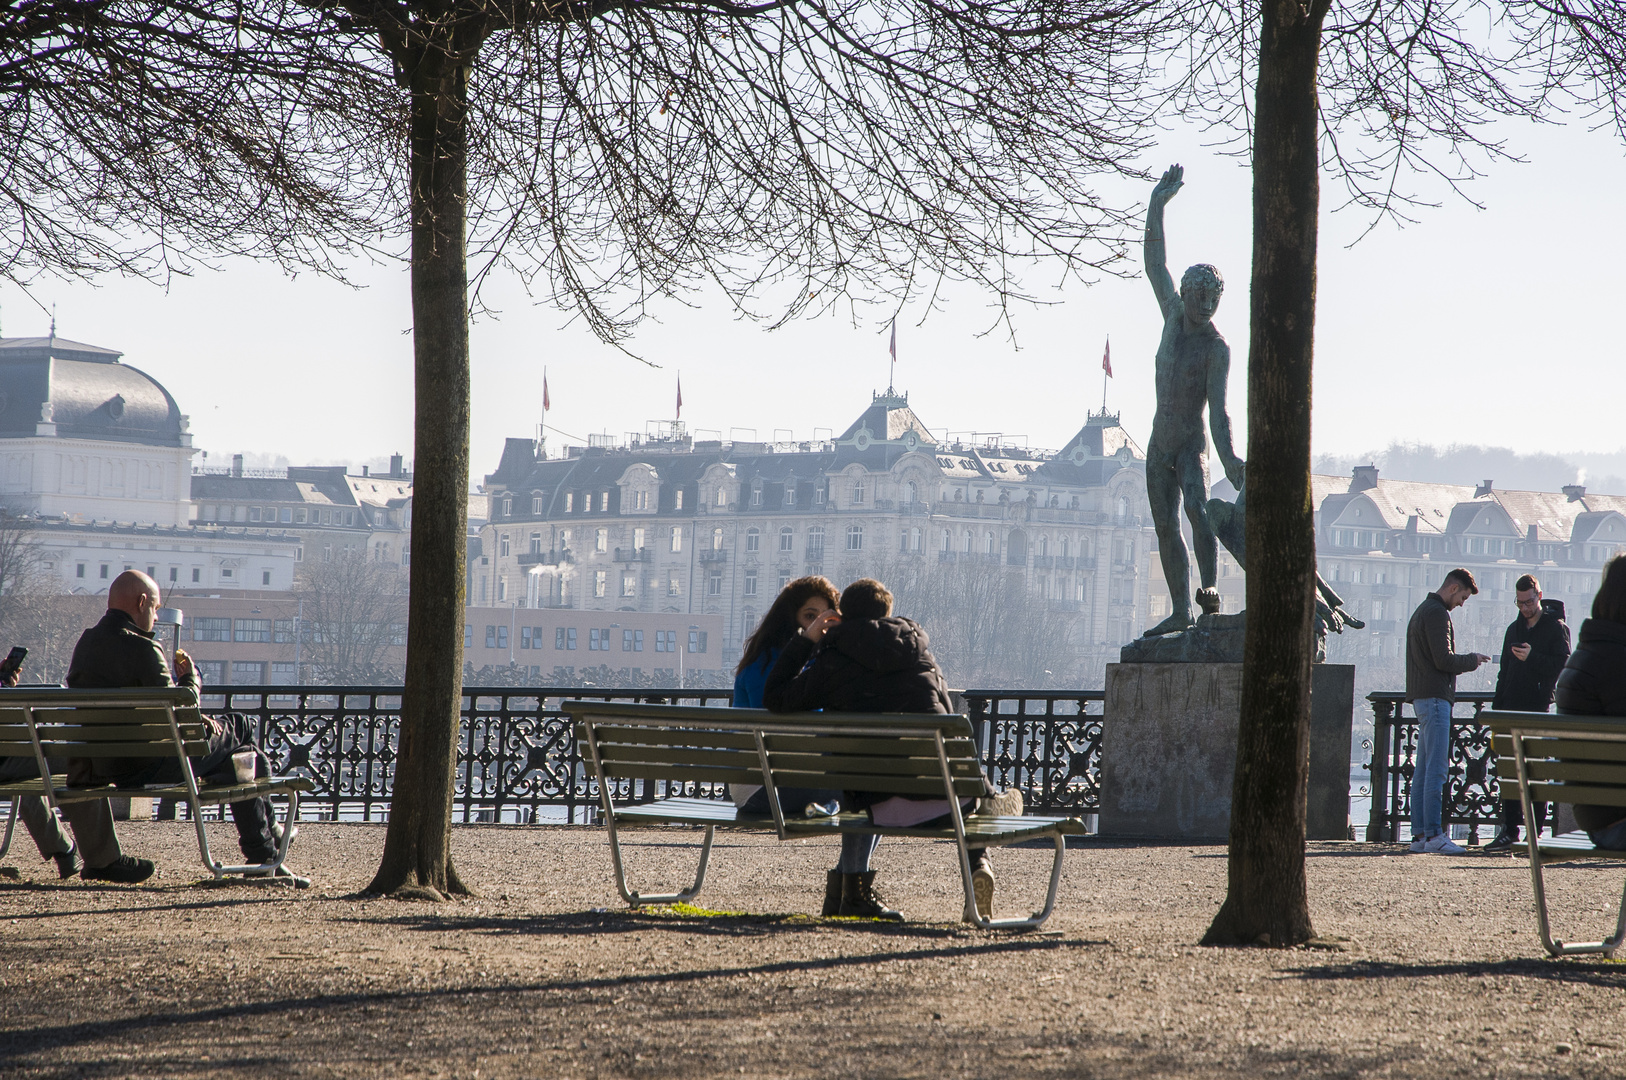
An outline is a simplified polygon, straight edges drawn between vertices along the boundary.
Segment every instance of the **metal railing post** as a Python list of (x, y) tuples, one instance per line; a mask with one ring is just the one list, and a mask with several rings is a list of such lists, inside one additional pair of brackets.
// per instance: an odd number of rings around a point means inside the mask
[(1377, 699), (1376, 695), (1369, 695), (1369, 701), (1373, 710), (1374, 724), (1372, 757), (1368, 764), (1370, 780), (1371, 800), (1366, 838), (1368, 842), (1393, 842), (1395, 835), (1388, 820), (1389, 814), (1388, 784), (1389, 780), (1391, 733), (1395, 709), (1395, 702)]

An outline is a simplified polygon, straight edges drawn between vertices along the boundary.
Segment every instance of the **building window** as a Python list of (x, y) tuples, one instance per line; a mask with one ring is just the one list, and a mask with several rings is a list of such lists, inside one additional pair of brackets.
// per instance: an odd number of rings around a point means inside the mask
[(529, 539), (529, 550), (532, 555), (538, 555), (542, 553), (541, 536), (540, 532), (531, 532)]
[(778, 580), (778, 589), (781, 593), (787, 587), (792, 579), (792, 575), (788, 573), (780, 573)]
[(636, 596), (637, 575), (634, 573), (628, 572), (622, 574), (621, 591), (621, 595), (624, 599)]
[(984, 554), (989, 555), (997, 554), (997, 542), (994, 534), (991, 530), (985, 533), (984, 546)]
[(655, 652), (676, 652), (676, 631), (668, 630), (656, 630), (655, 635)]
[(279, 514), (279, 520), (283, 523), (292, 523), (293, 517), (292, 512), (292, 508), (285, 507), (280, 509)]
[(945, 529), (942, 533), (940, 550), (943, 554), (951, 552), (952, 539), (952, 535), (950, 530)]
[(610, 632), (608, 629), (591, 628), (589, 639), (589, 651), (608, 651)]
[(531, 511), (534, 515), (542, 513), (542, 496), (533, 494)]
[(261, 522), (261, 508), (256, 506), (249, 508), (248, 515), (249, 522)]
[(811, 562), (818, 562), (823, 559), (825, 534), (822, 526), (813, 526), (808, 530), (807, 545), (807, 559)]
[(222, 568), (220, 572), (222, 579), (230, 579), (234, 577), (234, 571), (230, 568)]
[(239, 642), (261, 642), (268, 643), (272, 641), (272, 622), (268, 619), (250, 619), (236, 619), (234, 630), (234, 641)]
[(105, 580), (109, 578), (109, 568), (108, 564), (100, 564), (99, 571), (99, 575), (100, 579)]
[(509, 626), (500, 625), (496, 627), (497, 635), (497, 639), (496, 646), (501, 649), (506, 649), (509, 645)]
[(723, 577), (721, 568), (713, 565), (709, 570), (707, 582), (707, 595), (712, 596), (720, 596), (722, 592), (722, 583)]
[(596, 528), (595, 533), (594, 551), (601, 553), (607, 552), (608, 528)]
[(905, 505), (912, 505), (917, 501), (918, 495), (918, 489), (915, 482), (911, 481), (906, 483), (903, 493), (903, 501)]
[(194, 567), (191, 572), (191, 580), (194, 584), (200, 582), (201, 578), (201, 569)]
[(226, 642), (231, 640), (232, 620), (227, 618), (201, 617), (192, 620), (192, 636), (194, 641)]
[(746, 552), (757, 552), (760, 547), (760, 530), (754, 527), (747, 530), (746, 539)]
[(826, 500), (826, 481), (815, 482), (813, 496), (813, 501), (815, 505), (823, 505)]
[(669, 576), (667, 591), (667, 596), (677, 596), (681, 595), (681, 580), (679, 575), (674, 573)]
[(723, 527), (714, 527), (712, 534), (712, 550), (717, 551), (723, 550), (724, 532)]
[(499, 576), (497, 582), (497, 593), (496, 600), (501, 601), (506, 600), (506, 577)]
[(493, 625), (487, 625), (485, 628), (485, 648), (497, 648), (497, 639), (496, 637), (497, 627)]
[(849, 525), (846, 530), (846, 550), (851, 551), (863, 550), (863, 527), (859, 525)]
[(85, 574), (86, 568), (86, 564), (82, 563), (78, 563), (76, 567), (76, 572), (75, 574), (76, 578), (82, 579), (87, 575)]
[(565, 501), (564, 512), (569, 513), (573, 512), (574, 506), (574, 493), (570, 492), (565, 494)]
[(520, 627), (520, 633), (519, 648), (522, 650), (529, 650), (532, 646), (532, 632), (531, 627)]
[(850, 490), (850, 505), (855, 506), (859, 506), (863, 504), (865, 495), (865, 487), (862, 481), (852, 483)]
[(689, 630), (688, 635), (688, 653), (705, 653), (707, 649), (707, 631)]
[(744, 587), (743, 594), (748, 597), (757, 596), (758, 571), (754, 569), (748, 569), (744, 575)]
[(499, 535), (499, 556), (506, 557), (511, 554), (510, 537), (508, 533), (504, 532)]
[(591, 492), (586, 492), (583, 496), (583, 513), (591, 513), (593, 509), (593, 496)]
[(465, 624), (464, 629), (464, 641), (463, 643), (465, 648), (472, 648), (474, 644), (474, 632), (471, 624)]
[(272, 572), (269, 570), (262, 570), (262, 585), (267, 586), (271, 585), (272, 581)]
[(272, 662), (270, 684), (275, 685), (295, 685), (297, 681), (297, 665), (292, 662)]
[(759, 507), (762, 505), (762, 485), (759, 479), (753, 483), (750, 506)]
[(622, 643), (623, 651), (629, 651), (640, 652), (644, 651), (644, 631), (640, 629), (634, 630), (623, 630), (623, 639)]
[(671, 530), (670, 543), (670, 550), (674, 553), (680, 553), (682, 550), (682, 528), (679, 526), (673, 526)]
[(606, 490), (600, 492), (600, 504), (602, 512), (609, 512), (610, 508), (610, 492)]
[(594, 571), (594, 598), (605, 598), (607, 590), (607, 572), (602, 570)]
[(674, 493), (674, 509), (679, 510), (683, 510), (684, 498), (684, 493), (682, 489), (677, 489)]
[(265, 667), (263, 662), (253, 661), (234, 661), (232, 665), (232, 684), (248, 685), (263, 684)]
[(719, 486), (717, 492), (716, 507), (727, 507), (727, 493), (726, 488)]
[(641, 527), (633, 529), (633, 541), (632, 546), (635, 551), (641, 551), (645, 546), (646, 534), (646, 530)]
[(275, 619), (273, 626), (273, 643), (292, 643), (295, 639), (295, 628), (293, 619)]
[(778, 550), (783, 553), (793, 552), (794, 542), (794, 530), (789, 527), (783, 527), (779, 533), (779, 541)]
[(794, 479), (787, 479), (783, 488), (783, 506), (788, 507), (794, 507), (796, 504), (796, 483)]

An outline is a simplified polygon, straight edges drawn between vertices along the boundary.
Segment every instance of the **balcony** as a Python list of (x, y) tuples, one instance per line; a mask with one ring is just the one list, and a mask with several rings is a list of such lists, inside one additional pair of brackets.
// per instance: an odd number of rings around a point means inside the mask
[(722, 563), (727, 561), (727, 554), (726, 550), (716, 549), (710, 549), (708, 550), (701, 550), (698, 554), (698, 561), (703, 564), (714, 563)]
[(516, 557), (518, 565), (522, 568), (543, 565), (554, 566), (564, 564), (574, 564), (574, 554), (567, 549), (562, 551), (536, 552), (521, 553)]
[(646, 547), (632, 548), (624, 548), (616, 547), (614, 551), (614, 561), (628, 563), (653, 562), (652, 551)]

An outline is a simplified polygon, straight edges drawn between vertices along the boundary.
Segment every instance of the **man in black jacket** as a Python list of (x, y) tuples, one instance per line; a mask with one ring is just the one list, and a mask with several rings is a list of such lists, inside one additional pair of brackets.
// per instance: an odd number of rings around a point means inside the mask
[[(827, 611), (785, 646), (768, 677), (764, 692), (764, 705), (775, 713), (820, 710), (855, 712), (890, 712), (948, 714), (954, 710), (943, 676), (929, 650), (926, 632), (911, 619), (891, 616), (893, 596), (881, 582), (862, 578), (848, 586), (841, 596), (839, 611)], [(874, 872), (868, 868), (878, 836), (843, 833), (839, 872), (841, 892), (839, 914), (902, 920), (901, 913), (887, 908), (873, 889)], [(995, 879), (985, 849), (970, 849), (976, 905), (985, 918), (991, 918)], [(884, 805), (911, 801), (899, 796), (849, 792), (842, 801), (845, 809), (869, 809), (873, 819)], [(988, 813), (1021, 814), (1020, 792), (1013, 791), (997, 796), (988, 809)], [(923, 822), (903, 819), (877, 823), (907, 826)], [(886, 810), (907, 814), (907, 806), (886, 806)], [(926, 811), (928, 820), (941, 812), (934, 809)]]
[[(1527, 573), (1516, 580), (1516, 603), (1519, 613), (1505, 633), (1492, 709), (1547, 712), (1553, 702), (1556, 683), (1571, 653), (1571, 633), (1563, 619), (1562, 610), (1545, 609), (1538, 580)], [(1486, 849), (1489, 853), (1509, 850), (1518, 839), (1519, 829), (1524, 825), (1521, 801), (1514, 799), (1502, 801), (1502, 827)], [(1528, 825), (1532, 835), (1538, 833), (1546, 813), (1546, 804), (1538, 801), (1531, 806), (1536, 819)]]
[[(108, 590), (108, 610), (97, 625), (84, 631), (74, 650), (66, 683), (75, 688), (178, 687), (189, 691), (194, 708), (199, 700), (200, 682), (189, 657), (178, 650), (174, 680), (152, 630), (160, 603), (159, 585), (146, 574), (129, 569), (118, 576)], [(183, 778), (179, 762), (171, 758), (81, 759), (69, 759), (68, 772), (71, 783), (109, 782), (135, 787), (151, 783), (179, 783)], [(191, 761), (196, 777), (223, 776), (233, 770), (232, 758), (238, 750), (254, 748), (246, 720), (206, 718), (208, 753)], [(243, 854), (250, 863), (269, 863), (275, 860), (274, 820), (269, 802), (260, 798), (230, 804)], [(256, 775), (269, 775), (269, 762), (256, 752)], [(136, 859), (150, 871), (152, 863)]]

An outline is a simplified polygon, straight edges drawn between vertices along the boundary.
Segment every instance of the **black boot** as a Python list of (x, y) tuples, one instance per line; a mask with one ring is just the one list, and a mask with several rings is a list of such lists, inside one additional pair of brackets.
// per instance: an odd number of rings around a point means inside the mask
[(875, 871), (869, 871), (861, 873), (842, 874), (842, 888), (839, 915), (846, 917), (857, 917), (899, 922), (905, 921), (904, 915), (900, 912), (887, 907), (875, 891), (873, 886)]
[(821, 913), (821, 917), (831, 917), (839, 915), (841, 906), (843, 889), (842, 884), (843, 875), (839, 869), (832, 869), (827, 872), (826, 886)]

